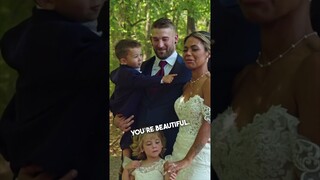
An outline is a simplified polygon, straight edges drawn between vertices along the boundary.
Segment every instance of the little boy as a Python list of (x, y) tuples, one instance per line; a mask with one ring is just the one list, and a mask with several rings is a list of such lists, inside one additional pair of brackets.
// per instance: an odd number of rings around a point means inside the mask
[[(133, 115), (137, 118), (137, 115), (140, 101), (142, 97), (145, 93), (144, 88), (152, 86), (163, 85), (171, 83), (177, 74), (171, 74), (164, 76), (148, 76), (143, 74), (139, 71), (142, 63), (141, 45), (138, 41), (127, 39), (125, 39), (118, 42), (115, 47), (115, 53), (120, 63), (120, 67), (113, 71), (111, 73), (110, 77), (112, 82), (116, 84), (114, 92), (111, 97), (109, 103), (111, 112), (115, 115), (120, 114), (126, 117)], [(131, 136), (131, 132), (127, 130), (122, 137), (120, 143), (121, 148), (123, 151), (123, 156), (131, 157), (131, 153), (130, 146), (132, 143)], [(135, 129), (135, 124), (131, 125), (131, 129)]]
[(23, 179), (21, 173), (28, 173), (27, 169), (35, 166), (42, 170), (33, 174), (29, 178), (41, 179), (40, 174), (49, 174), (54, 179), (58, 179), (74, 168), (78, 173), (77, 179), (88, 179), (102, 180), (107, 179), (107, 118), (106, 114), (107, 100), (107, 84), (108, 50), (106, 41), (86, 27), (82, 23), (96, 20), (104, 0), (35, 0), (38, 7), (33, 9), (32, 16), (7, 32), (1, 40), (1, 49), (3, 57), (7, 64), (18, 72), (18, 78), (16, 84), (16, 91), (5, 111), (0, 121), (0, 153), (9, 161), (15, 177)]

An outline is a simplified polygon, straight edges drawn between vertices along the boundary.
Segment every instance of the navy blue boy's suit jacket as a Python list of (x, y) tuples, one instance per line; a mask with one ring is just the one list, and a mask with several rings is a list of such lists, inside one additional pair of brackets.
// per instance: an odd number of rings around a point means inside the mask
[(124, 65), (120, 65), (120, 67), (115, 70), (111, 72), (111, 81), (115, 83), (115, 88), (114, 92), (111, 97), (109, 102), (111, 111), (115, 114), (121, 114), (127, 117), (134, 115), (137, 117), (137, 113), (141, 99), (144, 94), (144, 88), (145, 88), (157, 85), (160, 86), (161, 82), (162, 76), (147, 76), (143, 74), (137, 70), (131, 67)]
[[(178, 55), (177, 59), (170, 73), (171, 74), (178, 74), (174, 79), (172, 83), (158, 88), (157, 93), (147, 93), (150, 91), (150, 87), (147, 91), (146, 95), (142, 100), (141, 105), (138, 122), (138, 127), (147, 127), (179, 120), (175, 112), (174, 107), (174, 103), (178, 97), (180, 97), (182, 94), (184, 84), (191, 79), (191, 70), (187, 69), (183, 61), (182, 57)], [(174, 143), (178, 132), (178, 128), (173, 128), (163, 131), (167, 142), (165, 155), (172, 153)], [(142, 73), (147, 75), (151, 75), (152, 69), (155, 59), (153, 56), (152, 58), (144, 62), (141, 67)]]
[(78, 170), (78, 179), (89, 180), (102, 180), (107, 179), (107, 157), (108, 118), (107, 113), (108, 51), (107, 42), (84, 26), (77, 22), (71, 21), (52, 11), (34, 9), (32, 16), (6, 33), (1, 40), (1, 52), (6, 63), (18, 72), (18, 78), (16, 84), (16, 93), (7, 107), (0, 121), (0, 152), (10, 163), (12, 169), (16, 175), (20, 168), (31, 164), (40, 165), (44, 171), (61, 176), (73, 169)]
[[(109, 106), (111, 111), (114, 115), (121, 114), (127, 117), (134, 115), (136, 120), (138, 117), (138, 111), (140, 108), (140, 104), (141, 100), (145, 94), (144, 89), (148, 87), (155, 86), (161, 86), (161, 80), (163, 76), (147, 76), (143, 74), (137, 70), (131, 67), (124, 65), (120, 65), (120, 67), (111, 72), (110, 78), (113, 83), (115, 83), (115, 89), (109, 101)], [(132, 144), (131, 134), (130, 130), (121, 137), (120, 145), (121, 149), (130, 148), (129, 146)], [(131, 126), (131, 130), (137, 129), (135, 121)]]

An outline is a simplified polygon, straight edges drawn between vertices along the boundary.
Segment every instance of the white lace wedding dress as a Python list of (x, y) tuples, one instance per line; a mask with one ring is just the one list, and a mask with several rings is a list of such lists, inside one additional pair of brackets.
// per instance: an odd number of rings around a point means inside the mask
[(287, 110), (280, 106), (273, 106), (265, 113), (255, 115), (253, 122), (238, 130), (234, 122), (236, 115), (230, 108), (220, 115), (213, 121), (212, 138), (213, 151), (212, 152), (213, 166), (221, 180), (293, 180), (297, 179), (306, 180), (320, 180), (320, 147), (298, 134), (297, 129), (299, 122), (297, 118), (287, 113)]
[(164, 168), (163, 166), (165, 162), (165, 160), (161, 159), (159, 161), (155, 162), (151, 165), (147, 167), (139, 167), (135, 169), (132, 173), (132, 174), (135, 178), (135, 180), (163, 180), (164, 178)]
[[(205, 101), (198, 95), (194, 96), (185, 101), (183, 96), (179, 97), (174, 104), (175, 110), (180, 120), (186, 120), (188, 125), (179, 127), (179, 131), (173, 148), (173, 152), (171, 156), (166, 156), (166, 160), (171, 161), (178, 161), (183, 159), (186, 155), (193, 143), (197, 135), (199, 129), (202, 123), (203, 119), (210, 123), (212, 122), (210, 118), (211, 114), (211, 109), (203, 103)], [(203, 148), (197, 155), (193, 160), (190, 166), (184, 169), (180, 170), (176, 179), (177, 180), (210, 180), (210, 143), (207, 143)]]

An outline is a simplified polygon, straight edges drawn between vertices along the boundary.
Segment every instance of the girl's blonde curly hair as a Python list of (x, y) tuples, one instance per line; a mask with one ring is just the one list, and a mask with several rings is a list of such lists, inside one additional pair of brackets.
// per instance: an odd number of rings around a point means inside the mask
[(145, 160), (147, 158), (145, 153), (143, 150), (143, 142), (146, 136), (148, 135), (157, 136), (160, 140), (162, 144), (163, 147), (161, 153), (160, 152), (160, 157), (163, 158), (165, 150), (166, 150), (165, 148), (166, 144), (166, 140), (163, 132), (161, 131), (155, 131), (157, 132), (148, 133), (144, 133), (133, 137), (133, 142), (131, 146), (130, 147), (132, 150), (132, 155), (136, 157), (141, 160)]

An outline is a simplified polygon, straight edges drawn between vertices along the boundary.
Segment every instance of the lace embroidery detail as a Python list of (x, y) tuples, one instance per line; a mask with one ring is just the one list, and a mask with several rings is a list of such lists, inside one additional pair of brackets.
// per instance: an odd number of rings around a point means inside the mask
[(202, 109), (202, 113), (204, 120), (210, 124), (211, 124), (211, 108), (208, 106), (204, 104), (203, 103)]
[(196, 96), (191, 97), (186, 101), (184, 101), (184, 97), (182, 96), (177, 99), (174, 106), (177, 114), (180, 120), (187, 120), (185, 121), (189, 124), (188, 125), (179, 127), (179, 131), (184, 131), (193, 135), (197, 135), (199, 129), (203, 121), (204, 118), (206, 122), (211, 122), (210, 118), (211, 114), (211, 108), (203, 103), (204, 101), (205, 100), (198, 95), (194, 95)]
[(132, 159), (128, 158), (129, 157), (124, 156), (122, 164), (122, 167), (125, 168), (125, 166), (131, 162), (132, 162)]
[(301, 178), (301, 180), (315, 180), (320, 179), (320, 150), (319, 146), (309, 141), (302, 139), (298, 139), (296, 142), (295, 146), (294, 159), (293, 159), (295, 164), (298, 169), (302, 171)]
[(162, 175), (164, 174), (163, 171), (163, 166), (165, 162), (165, 160), (161, 159), (158, 161), (153, 163), (149, 166), (145, 167), (138, 167), (136, 170), (140, 171), (142, 173), (147, 173), (151, 171), (158, 170), (160, 171)]
[[(265, 113), (255, 115), (252, 123), (248, 124), (240, 130), (236, 127), (235, 122), (236, 115), (230, 107), (222, 114), (221, 114), (213, 121), (212, 138), (213, 151), (212, 152), (213, 166), (221, 179), (235, 180), (239, 178), (249, 180), (265, 179), (270, 180), (290, 180), (295, 179), (295, 172), (298, 168), (302, 171), (301, 180), (306, 180), (311, 177), (315, 180), (319, 178), (319, 156), (320, 151), (318, 146), (312, 143), (315, 146), (311, 146), (309, 141), (301, 141), (301, 137), (297, 134), (297, 127), (299, 122), (297, 118), (287, 113), (287, 110), (280, 106), (273, 106)], [(293, 146), (297, 146), (295, 153)]]
[[(180, 120), (186, 120), (189, 124), (185, 126), (180, 126), (179, 131), (173, 149), (172, 156), (166, 156), (165, 159), (171, 162), (176, 161), (182, 160), (186, 155), (194, 142), (202, 123), (211, 123), (210, 118), (210, 107), (203, 104), (204, 100), (199, 95), (195, 95), (187, 100), (182, 96), (177, 99), (175, 103), (175, 110)], [(211, 143), (206, 143), (199, 153), (193, 158), (191, 165), (186, 168), (182, 169), (177, 175), (176, 180), (210, 180), (210, 169), (211, 161), (210, 163)]]

